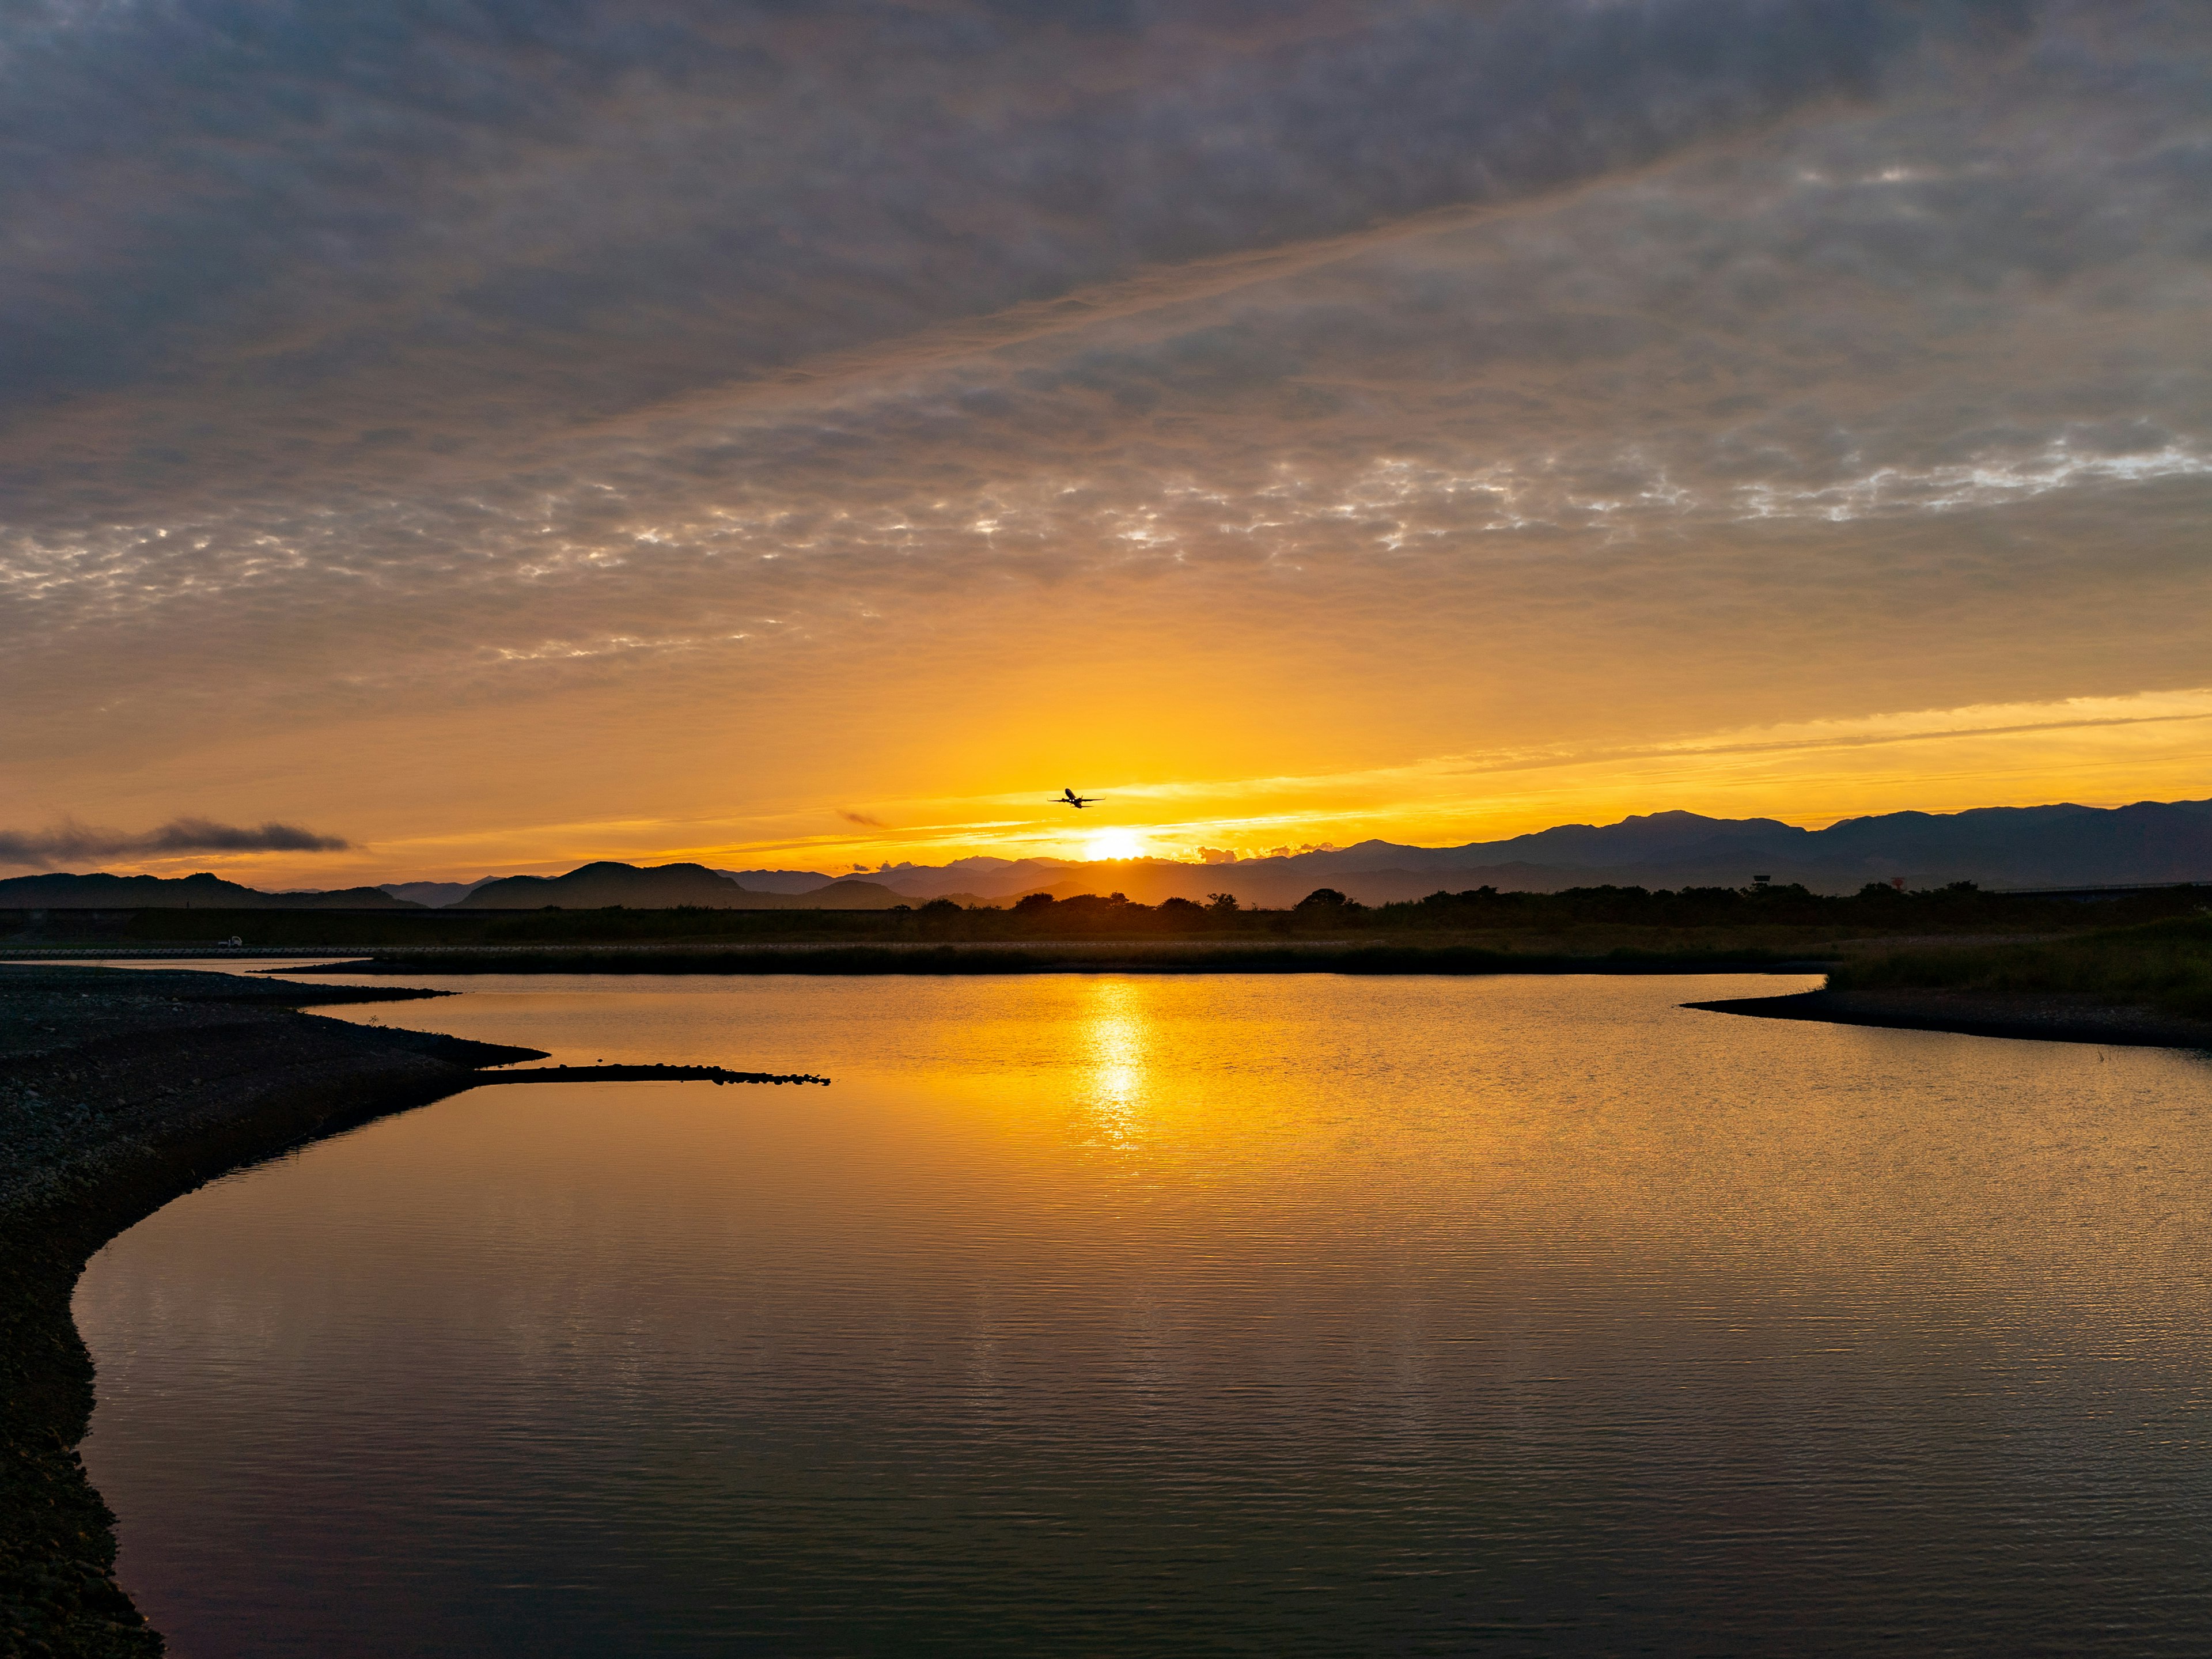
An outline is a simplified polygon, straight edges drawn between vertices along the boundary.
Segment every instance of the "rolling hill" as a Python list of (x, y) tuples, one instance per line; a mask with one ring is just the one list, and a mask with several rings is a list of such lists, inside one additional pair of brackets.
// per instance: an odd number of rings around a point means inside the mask
[(318, 909), (415, 909), (425, 908), (371, 886), (324, 891), (269, 892), (228, 882), (205, 872), (184, 878), (56, 873), (0, 879), (0, 908), (125, 909), (145, 908)]
[[(1284, 906), (1326, 884), (1370, 905), (1421, 897), (1441, 888), (1546, 891), (1604, 884), (1660, 888), (1747, 885), (1760, 877), (1838, 894), (1899, 878), (1915, 889), (1966, 880), (1996, 888), (2212, 881), (2212, 800), (2098, 808), (2069, 805), (1975, 810), (1948, 816), (1911, 811), (1850, 819), (1814, 831), (1769, 819), (1727, 820), (1675, 811), (1630, 817), (1613, 825), (1566, 825), (1505, 840), (1427, 848), (1377, 841), (1304, 854), (1200, 866), (1162, 860), (1031, 868), (1020, 890), (1048, 890), (1058, 896), (1117, 890), (1142, 903), (1228, 890), (1247, 905)], [(915, 884), (905, 870), (884, 878)]]
[(600, 860), (555, 878), (513, 876), (477, 887), (455, 908), (596, 908), (616, 905), (634, 908), (672, 908), (686, 905), (720, 909), (881, 909), (912, 901), (884, 886), (864, 881), (837, 880), (801, 894), (763, 892), (746, 889), (726, 876), (693, 862), (646, 867)]

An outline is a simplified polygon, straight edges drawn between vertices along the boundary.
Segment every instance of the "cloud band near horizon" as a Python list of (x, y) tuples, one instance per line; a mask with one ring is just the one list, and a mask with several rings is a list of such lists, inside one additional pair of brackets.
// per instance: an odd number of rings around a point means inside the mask
[(46, 866), (78, 858), (153, 857), (193, 854), (318, 853), (355, 850), (355, 843), (341, 837), (322, 835), (301, 826), (272, 821), (256, 826), (230, 825), (200, 817), (179, 817), (141, 835), (66, 821), (44, 831), (0, 830), (0, 865)]

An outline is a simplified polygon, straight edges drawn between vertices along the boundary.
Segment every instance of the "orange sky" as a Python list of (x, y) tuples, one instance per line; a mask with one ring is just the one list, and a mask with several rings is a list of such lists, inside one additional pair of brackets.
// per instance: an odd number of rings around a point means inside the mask
[[(1564, 822), (1609, 822), (1659, 804), (1723, 817), (1770, 816), (1814, 828), (1856, 813), (2075, 801), (2089, 805), (2203, 797), (2212, 703), (2212, 689), (2056, 703), (1998, 705), (1715, 732), (1638, 744), (1535, 747), (1422, 757), (1401, 766), (1326, 773), (1172, 776), (1172, 748), (1146, 750), (1131, 732), (1125, 774), (1075, 784), (1100, 799), (1079, 816), (1028, 782), (1042, 762), (975, 769), (966, 756), (877, 756), (891, 778), (915, 779), (933, 757), (979, 787), (971, 794), (853, 793), (831, 807), (799, 797), (764, 801), (730, 780), (695, 771), (682, 751), (624, 757), (632, 793), (676, 796), (687, 810), (662, 817), (595, 811), (592, 779), (568, 779), (556, 793), (575, 813), (538, 822), (504, 815), (505, 797), (455, 781), (452, 800), (410, 816), (385, 809), (396, 830), (345, 852), (125, 856), (105, 864), (170, 875), (207, 867), (263, 886), (330, 885), (405, 877), (470, 879), (491, 871), (560, 871), (590, 858), (841, 871), (890, 862), (942, 863), (963, 856), (1194, 859), (1226, 851), (1244, 856), (1379, 837), (1433, 846), (1495, 839)], [(374, 780), (362, 780), (354, 817), (375, 818)], [(464, 744), (431, 751), (461, 771)], [(378, 734), (344, 732), (361, 754)], [(520, 793), (526, 767), (504, 770)], [(452, 820), (465, 812), (480, 820), (457, 831)]]

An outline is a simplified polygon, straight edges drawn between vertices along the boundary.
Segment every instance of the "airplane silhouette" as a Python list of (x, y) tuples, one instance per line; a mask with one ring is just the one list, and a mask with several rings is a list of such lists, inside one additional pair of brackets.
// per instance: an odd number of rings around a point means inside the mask
[(1071, 787), (1064, 787), (1062, 797), (1058, 799), (1054, 804), (1065, 805), (1079, 809), (1085, 808), (1092, 804), (1097, 798), (1078, 796)]

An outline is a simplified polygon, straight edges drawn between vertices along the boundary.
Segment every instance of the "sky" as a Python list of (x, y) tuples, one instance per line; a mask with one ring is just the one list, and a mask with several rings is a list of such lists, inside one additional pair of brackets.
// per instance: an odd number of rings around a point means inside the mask
[[(690, 3), (679, 0), (10, 0), (0, 20), (0, 874), (99, 866), (295, 886), (561, 869), (594, 857), (830, 871), (974, 855), (1217, 855), (1388, 838), (1439, 845), (1668, 808), (1817, 824), (1868, 811), (2212, 796), (2212, 7), (2118, 0), (1265, 0)], [(1047, 803), (1065, 785), (1102, 799), (1081, 815)]]

